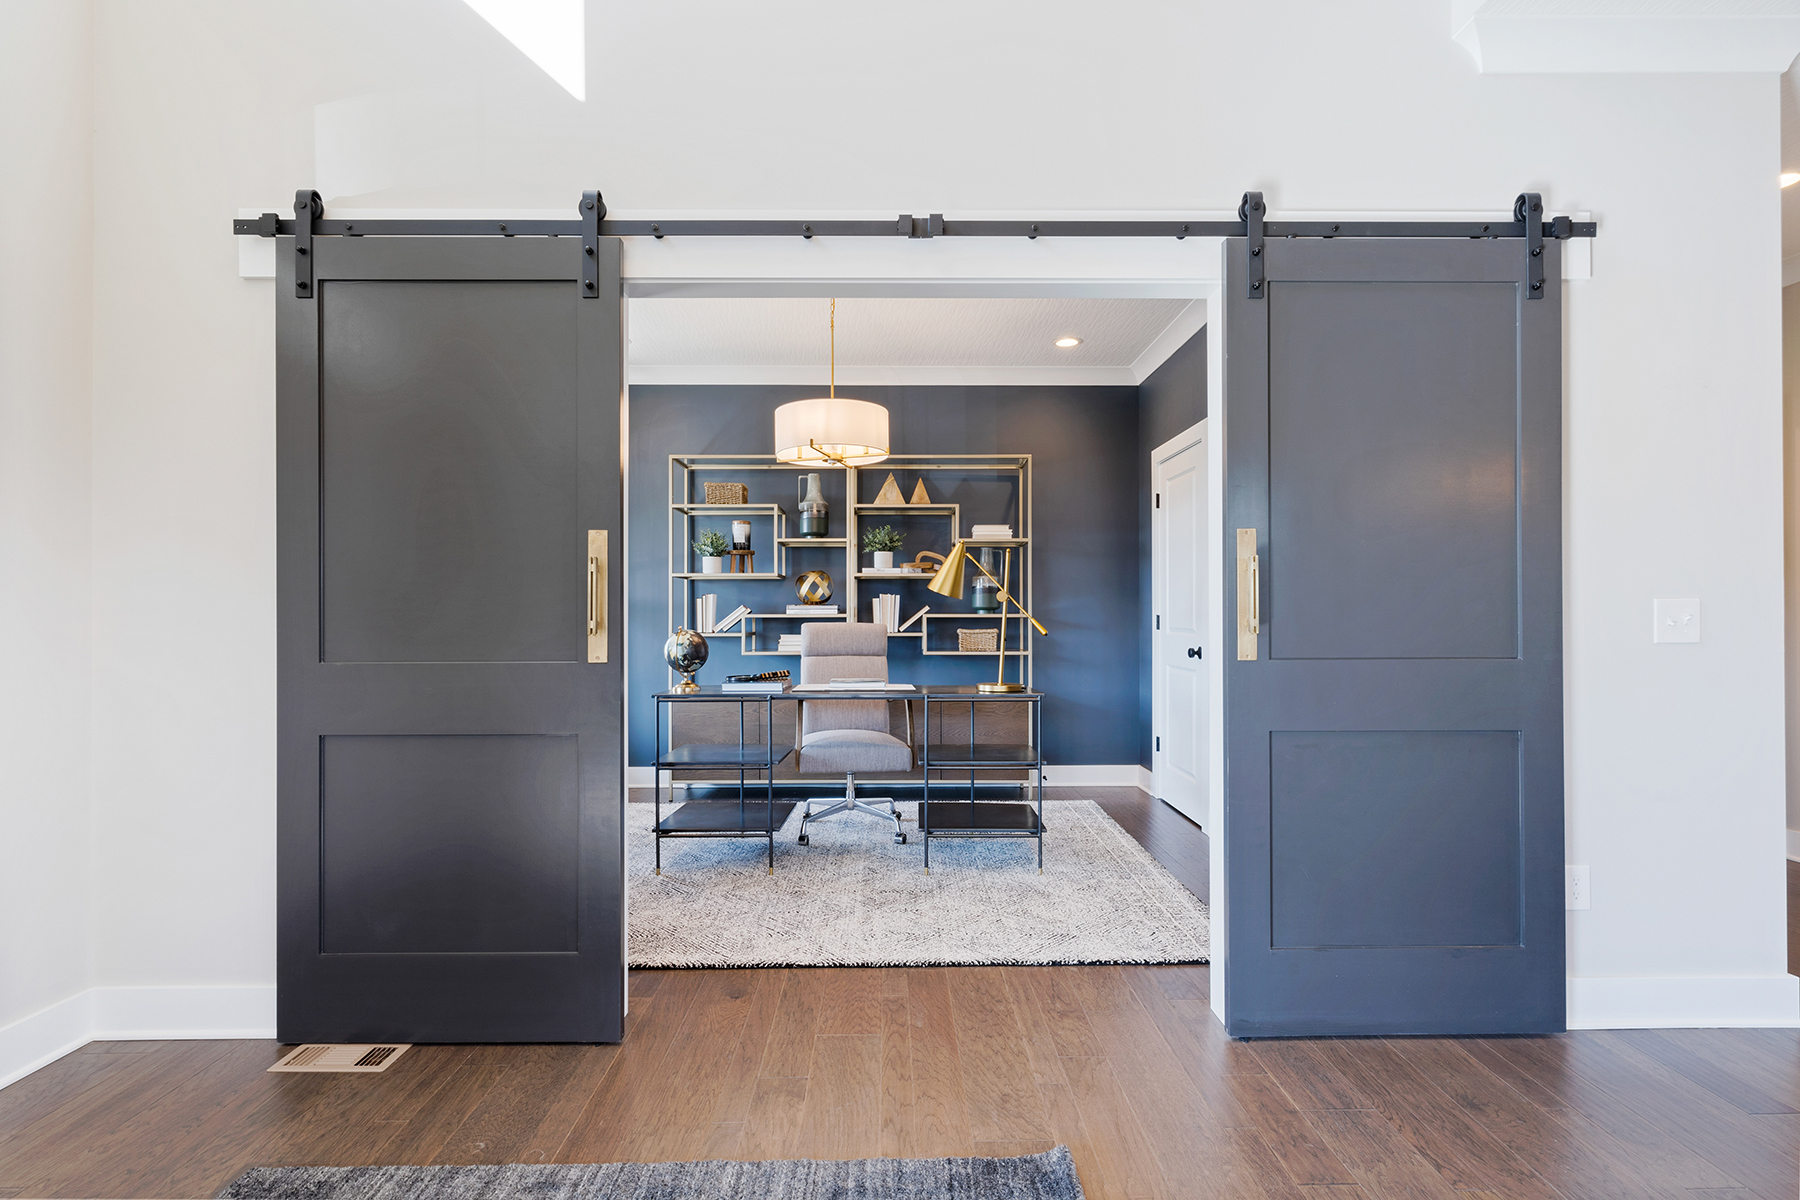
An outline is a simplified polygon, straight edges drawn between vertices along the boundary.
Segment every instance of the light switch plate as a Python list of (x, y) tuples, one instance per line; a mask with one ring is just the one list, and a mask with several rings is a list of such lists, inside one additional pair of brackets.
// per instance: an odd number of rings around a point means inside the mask
[(1700, 601), (1696, 599), (1655, 599), (1653, 603), (1653, 641), (1659, 643), (1698, 643), (1701, 639)]

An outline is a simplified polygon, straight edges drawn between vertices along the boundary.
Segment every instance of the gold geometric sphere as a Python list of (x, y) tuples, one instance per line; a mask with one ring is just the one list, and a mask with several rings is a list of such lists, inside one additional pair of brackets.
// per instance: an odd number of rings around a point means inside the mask
[(824, 571), (807, 571), (798, 577), (796, 591), (801, 602), (805, 604), (823, 604), (832, 597), (832, 577)]

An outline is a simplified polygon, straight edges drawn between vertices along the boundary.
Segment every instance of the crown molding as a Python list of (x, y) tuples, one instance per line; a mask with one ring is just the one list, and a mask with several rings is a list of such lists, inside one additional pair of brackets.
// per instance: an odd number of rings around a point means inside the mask
[(1571, 3), (1567, 0), (1457, 0), (1452, 6), (1452, 38), (1470, 53), (1482, 74), (1589, 73), (1689, 73), (1784, 72), (1800, 52), (1800, 5), (1782, 4), (1791, 11), (1749, 15), (1718, 12), (1719, 5), (1702, 0), (1625, 0), (1604, 6), (1612, 11), (1597, 15), (1593, 3)]

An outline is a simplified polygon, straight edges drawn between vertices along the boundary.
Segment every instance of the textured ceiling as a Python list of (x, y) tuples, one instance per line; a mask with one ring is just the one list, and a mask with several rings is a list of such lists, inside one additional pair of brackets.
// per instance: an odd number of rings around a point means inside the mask
[[(1129, 368), (1190, 305), (1183, 299), (1075, 299), (848, 298), (837, 301), (837, 360), (839, 367), (930, 368)], [(825, 367), (829, 357), (828, 300), (809, 298), (631, 299), (629, 310), (630, 357), (633, 368)], [(1052, 344), (1066, 334), (1083, 339), (1081, 345), (1067, 351)]]

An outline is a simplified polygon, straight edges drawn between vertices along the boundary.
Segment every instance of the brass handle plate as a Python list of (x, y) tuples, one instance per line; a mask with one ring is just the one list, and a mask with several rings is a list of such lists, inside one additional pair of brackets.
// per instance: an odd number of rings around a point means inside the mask
[(608, 530), (589, 530), (587, 538), (586, 585), (586, 615), (587, 661), (591, 663), (606, 663), (608, 659), (607, 608)]
[(1260, 564), (1257, 552), (1257, 531), (1253, 528), (1239, 528), (1237, 533), (1237, 658), (1241, 661), (1257, 660), (1258, 655), (1260, 600)]

